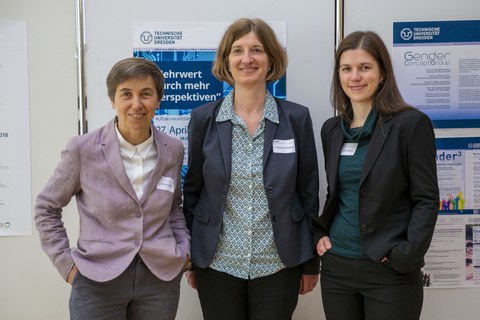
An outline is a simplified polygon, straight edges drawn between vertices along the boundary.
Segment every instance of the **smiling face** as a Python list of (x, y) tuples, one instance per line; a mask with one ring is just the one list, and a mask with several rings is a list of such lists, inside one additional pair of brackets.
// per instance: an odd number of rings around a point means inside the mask
[(155, 113), (155, 110), (159, 107), (160, 103), (153, 78), (150, 76), (143, 78), (138, 78), (130, 79), (122, 83), (117, 86), (114, 99), (111, 101), (113, 109), (115, 109), (118, 120), (118, 129), (126, 141), (134, 145), (140, 144), (149, 138), (150, 134), (150, 125)]
[(269, 59), (262, 44), (254, 32), (250, 32), (233, 42), (228, 59), (230, 72), (235, 82), (235, 86), (253, 86), (260, 85), (264, 87), (266, 84), (266, 78), (269, 67)]
[(340, 64), (338, 72), (341, 85), (343, 90), (350, 100), (353, 107), (359, 106), (372, 107), (372, 102), (375, 94), (383, 77), (378, 64), (371, 54), (362, 49), (345, 50), (340, 58)]

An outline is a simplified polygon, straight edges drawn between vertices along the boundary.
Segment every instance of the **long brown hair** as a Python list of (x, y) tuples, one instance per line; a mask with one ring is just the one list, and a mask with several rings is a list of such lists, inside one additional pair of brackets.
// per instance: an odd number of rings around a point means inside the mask
[(373, 106), (378, 112), (380, 117), (394, 114), (406, 109), (413, 108), (406, 104), (401, 95), (396, 82), (393, 70), (391, 59), (387, 49), (383, 41), (375, 32), (369, 31), (357, 31), (348, 35), (340, 44), (335, 55), (335, 68), (333, 74), (331, 93), (331, 102), (333, 106), (346, 121), (351, 122), (353, 117), (351, 102), (349, 98), (342, 89), (339, 76), (340, 59), (343, 53), (348, 50), (362, 49), (369, 53), (378, 63), (383, 79), (373, 97)]

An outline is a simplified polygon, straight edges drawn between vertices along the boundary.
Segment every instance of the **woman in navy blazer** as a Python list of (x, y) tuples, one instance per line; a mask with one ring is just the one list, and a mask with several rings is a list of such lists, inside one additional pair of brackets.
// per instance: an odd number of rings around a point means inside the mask
[(252, 319), (291, 319), (299, 295), (312, 291), (318, 281), (319, 259), (315, 257), (310, 221), (318, 215), (318, 168), (312, 124), (308, 108), (294, 103), (276, 99), (267, 91), (266, 84), (279, 79), (285, 73), (287, 58), (273, 31), (264, 21), (257, 19), (240, 19), (230, 26), (221, 41), (212, 71), (218, 79), (229, 83), (234, 88), (224, 99), (201, 106), (192, 111), (189, 127), (189, 167), (184, 186), (184, 212), (192, 237), (192, 260), (195, 270), (186, 274), (191, 286), (197, 288), (204, 318), (237, 320)]
[(339, 115), (326, 121), (321, 132), (328, 186), (327, 200), (322, 215), (314, 221), (317, 251), (322, 258), (321, 277), (322, 297), (326, 318), (335, 320), (386, 319), (411, 320), (420, 318), (423, 299), (423, 292), (421, 268), (432, 237), (437, 217), (439, 200), (435, 157), (436, 153), (434, 134), (431, 122), (425, 114), (407, 105), (402, 98), (397, 87), (390, 58), (384, 44), (377, 34), (370, 32), (354, 32), (343, 40), (336, 53), (332, 90), (332, 102)]

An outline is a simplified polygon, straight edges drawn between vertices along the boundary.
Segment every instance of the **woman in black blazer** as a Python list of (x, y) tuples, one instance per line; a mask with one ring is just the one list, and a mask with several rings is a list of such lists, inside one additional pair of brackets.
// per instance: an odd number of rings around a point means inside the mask
[(308, 108), (291, 102), (274, 98), (267, 90), (266, 84), (280, 79), (286, 70), (287, 58), (273, 31), (264, 21), (257, 19), (241, 19), (234, 22), (227, 30), (220, 43), (212, 71), (218, 79), (229, 83), (234, 89), (223, 99), (192, 109), (189, 131), (188, 169), (184, 186), (184, 212), (192, 238), (191, 258), (195, 269), (186, 273), (190, 285), (197, 290), (205, 319), (222, 320), (262, 320), (267, 319), (290, 320), (298, 301), (298, 295), (312, 291), (318, 281), (319, 260), (315, 253), (310, 221), (318, 215), (318, 167), (312, 123)]
[(326, 203), (322, 215), (314, 221), (316, 249), (322, 260), (321, 273), (321, 284), (323, 304), (327, 319), (339, 320), (388, 319), (408, 320), (419, 319), (423, 301), (423, 292), (421, 268), (424, 264), (424, 256), (431, 242), (438, 212), (439, 197), (438, 192), (435, 157), (436, 153), (434, 131), (430, 120), (425, 114), (407, 105), (403, 100), (397, 87), (389, 54), (382, 40), (374, 32), (354, 32), (343, 40), (336, 53), (332, 89), (332, 102), (339, 115), (326, 121), (321, 132), (328, 186)]

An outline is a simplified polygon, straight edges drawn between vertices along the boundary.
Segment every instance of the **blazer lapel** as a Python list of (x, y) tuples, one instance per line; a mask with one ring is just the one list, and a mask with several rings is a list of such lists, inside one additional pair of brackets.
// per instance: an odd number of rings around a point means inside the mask
[(275, 136), (278, 126), (276, 123), (272, 122), (267, 119), (265, 119), (265, 129), (264, 144), (263, 165), (265, 167), (268, 157), (269, 154), (272, 147), (273, 140)]
[(330, 159), (329, 164), (329, 168), (326, 168), (326, 171), (334, 174), (330, 176), (330, 182), (329, 180), (330, 188), (330, 192), (335, 192), (336, 190), (337, 176), (339, 160), (340, 160), (340, 155), (344, 140), (343, 132), (340, 126), (340, 121), (337, 121), (335, 129), (331, 131), (331, 138), (332, 144), (330, 150), (331, 153), (329, 157)]
[(157, 161), (155, 166), (150, 176), (144, 191), (142, 198), (140, 199), (140, 203), (144, 202), (156, 188), (158, 183), (162, 176), (165, 170), (166, 163), (170, 163), (169, 157), (171, 156), (171, 152), (167, 143), (160, 132), (152, 124), (151, 128), (153, 135), (155, 145), (157, 149)]
[(385, 142), (391, 127), (391, 117), (389, 117), (384, 120), (379, 121), (375, 127), (368, 149), (364, 162), (360, 184), (361, 185), (369, 173), (379, 154)]
[(104, 134), (102, 135), (100, 143), (102, 144), (102, 148), (104, 156), (114, 176), (115, 176), (119, 183), (125, 190), (133, 199), (138, 199), (128, 177), (125, 170), (121, 156), (120, 151), (118, 140), (116, 136), (115, 123), (114, 119), (105, 126)]
[(232, 125), (231, 121), (225, 121), (223, 122), (217, 122), (217, 127), (219, 139), (220, 141), (221, 151), (224, 163), (225, 170), (225, 174), (227, 185), (228, 185), (230, 179), (231, 171), (231, 155), (232, 145), (231, 147), (232, 139)]

